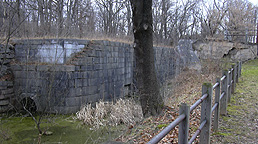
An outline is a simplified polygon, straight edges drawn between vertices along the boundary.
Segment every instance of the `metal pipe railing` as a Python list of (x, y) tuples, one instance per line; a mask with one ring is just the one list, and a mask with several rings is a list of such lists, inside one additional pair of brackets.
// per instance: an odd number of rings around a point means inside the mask
[(218, 82), (214, 84), (212, 89), (214, 90), (218, 85), (219, 87), (219, 83)]
[(221, 81), (223, 81), (226, 77), (224, 74), (221, 78)]
[(180, 114), (182, 115), (179, 115), (177, 119), (176, 119), (165, 128), (158, 134), (150, 140), (147, 144), (155, 144), (157, 143), (164, 137), (173, 129), (187, 116), (184, 114)]
[(198, 100), (190, 107), (190, 112), (192, 112), (197, 106), (203, 102), (203, 100), (205, 100), (207, 98), (208, 94), (207, 93), (205, 94)]
[(202, 130), (204, 126), (207, 122), (205, 119), (201, 124), (197, 130), (191, 138), (188, 143), (189, 144), (191, 144), (197, 137), (201, 132), (201, 130)]
[(212, 112), (215, 110), (218, 105), (218, 103), (215, 103), (213, 107), (212, 108)]
[[(184, 136), (180, 138), (180, 134), (184, 133), (183, 130), (190, 130), (188, 129), (189, 125), (183, 127), (181, 126), (189, 123), (189, 111), (192, 112), (196, 107), (202, 103), (202, 110), (205, 114), (201, 113), (201, 121), (202, 121), (198, 129), (197, 130), (188, 142), (190, 144), (196, 139), (199, 134), (201, 135), (201, 143), (208, 143), (210, 139), (209, 138), (210, 134), (206, 135), (206, 131), (209, 133), (210, 131), (210, 123), (211, 119), (210, 115), (213, 115), (210, 113), (214, 112), (214, 121), (216, 120), (218, 121), (219, 115), (219, 110), (223, 115), (226, 111), (227, 103), (228, 96), (229, 98), (232, 91), (230, 90), (235, 88), (235, 83), (238, 82), (238, 78), (241, 74), (241, 62), (239, 62), (238, 65), (232, 65), (232, 68), (227, 71), (228, 70), (223, 70), (223, 75), (221, 78), (217, 78), (217, 81), (213, 86), (209, 84), (204, 84), (203, 87), (202, 93), (203, 93), (201, 98), (194, 103), (190, 108), (185, 103), (185, 106), (189, 108), (182, 110), (180, 106), (181, 111), (179, 116), (171, 123), (158, 134), (149, 141), (148, 144), (152, 144), (157, 143), (164, 137), (179, 124), (180, 124), (179, 137), (182, 143), (183, 143), (187, 142), (187, 137), (188, 133), (184, 134)], [(215, 103), (211, 108), (211, 102), (212, 92), (215, 88)], [(218, 128), (218, 122), (216, 122), (215, 124), (214, 122), (215, 128), (214, 126), (215, 132)], [(205, 133), (201, 131), (204, 127)], [(183, 111), (188, 111), (183, 113), (182, 114)], [(182, 138), (184, 139), (183, 142), (182, 142)], [(221, 95), (220, 91), (222, 91)], [(220, 103), (221, 100), (221, 105)], [(204, 110), (203, 108), (204, 105)], [(220, 106), (220, 111), (219, 109)]]
[(225, 93), (226, 92), (223, 92), (220, 97), (220, 100), (224, 97)]

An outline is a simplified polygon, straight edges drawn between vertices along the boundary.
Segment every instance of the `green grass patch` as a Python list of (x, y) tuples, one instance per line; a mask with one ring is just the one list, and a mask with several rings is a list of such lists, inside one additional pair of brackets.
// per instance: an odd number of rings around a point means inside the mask
[(213, 135), (219, 136), (223, 136), (223, 140), (222, 143), (251, 143), (255, 142), (257, 137), (257, 133), (254, 133), (256, 124), (253, 120), (258, 117), (258, 107), (257, 103), (258, 99), (258, 87), (257, 89), (258, 83), (258, 59), (256, 59), (243, 63), (242, 68), (242, 74), (236, 86), (235, 93), (231, 95), (231, 101), (227, 107), (227, 116), (221, 116), (222, 120), (219, 127), (219, 131)]
[(231, 136), (233, 134), (229, 133), (217, 132), (216, 132), (211, 135), (215, 135), (226, 136)]
[(83, 124), (79, 121), (73, 119), (71, 115), (56, 115), (49, 119), (43, 120), (41, 126), (42, 130), (46, 130), (52, 133), (51, 135), (44, 135), (40, 136), (33, 120), (31, 117), (22, 117), (2, 118), (0, 122), (1, 122), (0, 133), (0, 143), (8, 144), (19, 143), (26, 143), (31, 144), (40, 142), (41, 143), (79, 143), (77, 144), (84, 143), (101, 143), (105, 141), (110, 140), (119, 135), (123, 130), (123, 126), (113, 127), (102, 127), (97, 130), (91, 130), (92, 127)]
[(159, 124), (157, 127), (157, 128), (162, 129), (163, 127), (167, 127), (169, 125), (167, 124)]

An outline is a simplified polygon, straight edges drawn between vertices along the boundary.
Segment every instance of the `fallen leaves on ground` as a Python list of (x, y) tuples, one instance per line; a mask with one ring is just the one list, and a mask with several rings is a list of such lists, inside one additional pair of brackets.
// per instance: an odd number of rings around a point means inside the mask
[[(179, 114), (179, 107), (180, 103), (187, 103), (189, 106), (196, 102), (201, 96), (201, 87), (203, 82), (208, 81), (215, 81), (216, 77), (220, 74), (220, 69), (216, 71), (211, 72), (213, 73), (202, 74), (198, 72), (190, 70), (183, 72), (178, 76), (170, 83), (173, 87), (170, 93), (174, 95), (166, 100), (166, 106), (160, 115), (155, 117), (150, 117), (139, 123), (134, 125), (133, 128), (129, 129), (123, 134), (115, 140), (130, 143), (144, 144), (151, 140), (151, 139), (177, 118)], [(201, 114), (200, 109), (200, 105), (196, 109), (191, 112), (189, 128), (189, 138), (193, 137), (192, 136), (198, 128), (200, 124), (200, 118)], [(158, 143), (165, 143), (178, 144), (178, 126), (177, 126), (172, 130)], [(198, 144), (198, 139), (194, 142)]]

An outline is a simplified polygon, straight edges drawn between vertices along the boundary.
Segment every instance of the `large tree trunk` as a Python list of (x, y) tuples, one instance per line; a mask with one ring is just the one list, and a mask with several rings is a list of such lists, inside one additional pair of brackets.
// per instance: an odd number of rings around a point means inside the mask
[(133, 21), (134, 39), (135, 37), (134, 44), (134, 50), (136, 63), (135, 74), (136, 81), (137, 87), (139, 91), (142, 108), (144, 116), (146, 117), (150, 115), (154, 115), (158, 114), (161, 110), (163, 105), (163, 101), (161, 96), (159, 92), (159, 85), (157, 80), (154, 62), (153, 38), (153, 29), (152, 22), (153, 24), (152, 13), (152, 0), (130, 0), (132, 8), (133, 14)]

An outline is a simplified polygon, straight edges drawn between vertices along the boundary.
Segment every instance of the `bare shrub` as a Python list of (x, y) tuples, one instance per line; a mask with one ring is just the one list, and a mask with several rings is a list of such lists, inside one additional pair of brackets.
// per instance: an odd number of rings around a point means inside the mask
[(140, 105), (135, 103), (132, 99), (128, 99), (124, 100), (123, 99), (119, 99), (114, 105), (112, 105), (110, 113), (110, 119), (111, 125), (126, 124), (132, 124), (136, 122), (137, 122), (142, 119), (143, 115), (142, 114), (142, 110)]
[(79, 112), (76, 113), (76, 118), (83, 121), (83, 123), (90, 124), (88, 125), (93, 125), (94, 121), (94, 117), (93, 116), (94, 110), (91, 105), (92, 104), (89, 104), (83, 107), (82, 108)]
[(113, 102), (106, 102), (100, 101), (96, 103), (96, 107), (95, 108), (90, 104), (84, 106), (81, 110), (76, 113), (76, 119), (83, 121), (84, 124), (92, 125), (93, 127), (97, 129), (101, 126), (109, 125), (113, 126), (121, 124), (129, 124), (127, 125), (133, 124), (140, 121), (143, 117), (141, 106), (138, 104), (132, 99), (118, 99), (115, 103)]

